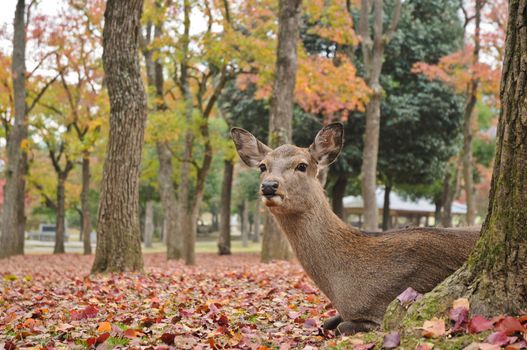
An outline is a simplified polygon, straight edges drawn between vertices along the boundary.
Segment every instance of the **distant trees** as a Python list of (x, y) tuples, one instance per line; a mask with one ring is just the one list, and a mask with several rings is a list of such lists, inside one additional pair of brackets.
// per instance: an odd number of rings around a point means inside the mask
[(139, 173), (144, 137), (144, 131), (146, 119), (146, 97), (141, 77), (138, 56), (138, 33), (143, 5), (143, 0), (108, 0), (105, 12), (105, 22), (103, 36), (103, 61), (110, 102), (110, 131), (102, 181), (97, 230), (97, 247), (92, 272), (100, 272), (141, 270), (143, 266), (140, 242), (140, 233), (138, 213), (139, 187)]

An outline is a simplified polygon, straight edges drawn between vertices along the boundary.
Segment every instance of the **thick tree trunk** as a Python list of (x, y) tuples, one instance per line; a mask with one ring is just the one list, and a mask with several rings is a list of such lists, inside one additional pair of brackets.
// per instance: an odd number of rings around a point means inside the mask
[(527, 0), (509, 0), (509, 15), (502, 77), (500, 91), (501, 108), (496, 141), (497, 145), (491, 187), (488, 213), (481, 232), (481, 236), (466, 264), (432, 291), (410, 307), (406, 319), (422, 326), (423, 320), (444, 312), (450, 307), (453, 300), (459, 297), (469, 298), (472, 313), (488, 316), (503, 314), (517, 315), (527, 310), (527, 205), (527, 171), (527, 139), (526, 135), (527, 121), (525, 114), (527, 95), (527, 76), (524, 53), (527, 49)]
[(57, 195), (56, 218), (56, 222), (54, 254), (60, 254), (65, 253), (65, 247), (64, 243), (65, 233), (65, 184), (67, 177), (67, 173), (62, 172), (58, 174)]
[(144, 241), (144, 245), (147, 249), (152, 247), (152, 240), (154, 228), (154, 203), (152, 200), (148, 200), (146, 203), (145, 218), (145, 227), (143, 241)]
[[(466, 197), (467, 212), (466, 219), (466, 223), (469, 227), (475, 224), (476, 212), (473, 173), (472, 142), (473, 136), (472, 125), (474, 117), (474, 110), (477, 100), (479, 81), (479, 77), (473, 76), (469, 85), (468, 94), (464, 109), (463, 136), (463, 153), (462, 157), (464, 186)], [(475, 17), (475, 30), (474, 47), (472, 63), (474, 67), (479, 63), (480, 39), (480, 28), (482, 4), (482, 0), (476, 0)]]
[(390, 213), (390, 196), (392, 188), (392, 185), (386, 183), (385, 188), (384, 198), (383, 211), (383, 218), (382, 227), (383, 231), (387, 231), (391, 228)]
[(26, 40), (25, 23), (25, 0), (18, 0), (15, 13), (12, 61), (12, 72), (14, 96), (14, 123), (7, 137), (7, 154), (4, 193), (4, 203), (2, 217), (2, 230), (0, 240), (0, 258), (24, 253), (25, 209), (25, 176), (27, 172), (27, 151), (22, 145), (23, 141), (27, 139), (28, 133), (28, 125), (26, 112), (27, 108), (25, 100), (26, 96), (25, 79), (26, 70), (25, 63)]
[(230, 227), (231, 205), (231, 199), (234, 164), (232, 160), (226, 159), (224, 162), (224, 169), (221, 199), (220, 235), (218, 241), (218, 253), (221, 255), (231, 255), (231, 236)]
[(137, 52), (138, 44), (138, 33), (143, 4), (143, 0), (108, 0), (105, 12), (105, 22), (103, 36), (103, 61), (107, 86), (110, 99), (110, 133), (103, 173), (97, 230), (97, 247), (92, 272), (127, 271), (143, 269), (143, 262), (141, 253), (139, 219), (139, 174), (146, 118), (146, 98), (141, 76)]
[(83, 155), (82, 170), (82, 184), (81, 201), (82, 221), (82, 225), (81, 229), (83, 240), (83, 249), (85, 255), (90, 255), (92, 251), (91, 246), (91, 237), (90, 237), (92, 229), (91, 218), (89, 206), (89, 196), (90, 180), (91, 176), (90, 171), (90, 163), (89, 152), (85, 151)]
[[(292, 126), (294, 95), (297, 65), (297, 42), (299, 35), (299, 21), (301, 0), (279, 0), (279, 24), (278, 43), (276, 55), (276, 72), (271, 101), (270, 120), (269, 145), (273, 148), (292, 141)], [(262, 262), (268, 262), (274, 259), (288, 260), (291, 256), (288, 240), (267, 212), (263, 233), (263, 243), (261, 255)]]
[(345, 193), (347, 185), (348, 179), (348, 174), (341, 174), (337, 179), (332, 189), (332, 209), (335, 214), (342, 219), (345, 220), (345, 216), (343, 204), (343, 200)]

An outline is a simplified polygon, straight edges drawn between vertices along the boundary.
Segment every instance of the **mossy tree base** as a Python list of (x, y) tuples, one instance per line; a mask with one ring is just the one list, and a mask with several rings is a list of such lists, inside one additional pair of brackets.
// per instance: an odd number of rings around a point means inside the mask
[(490, 316), (502, 314), (517, 315), (527, 312), (527, 137), (527, 57), (525, 53), (527, 49), (527, 0), (509, 0), (509, 16), (503, 72), (500, 90), (501, 109), (497, 132), (495, 161), (492, 178), (488, 213), (482, 229), (481, 236), (473, 252), (464, 266), (409, 308), (406, 312), (393, 303), (389, 307), (384, 322), (385, 328), (405, 328), (422, 325), (422, 322), (436, 316), (443, 317), (454, 300), (461, 297), (469, 299), (471, 314)]

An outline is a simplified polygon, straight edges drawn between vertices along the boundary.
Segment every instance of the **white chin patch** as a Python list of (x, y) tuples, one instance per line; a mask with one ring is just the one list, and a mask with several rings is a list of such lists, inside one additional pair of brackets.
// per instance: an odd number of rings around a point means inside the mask
[(268, 207), (280, 206), (283, 204), (283, 200), (281, 196), (275, 195), (275, 196), (268, 198), (264, 196), (260, 197), (262, 198), (262, 202)]

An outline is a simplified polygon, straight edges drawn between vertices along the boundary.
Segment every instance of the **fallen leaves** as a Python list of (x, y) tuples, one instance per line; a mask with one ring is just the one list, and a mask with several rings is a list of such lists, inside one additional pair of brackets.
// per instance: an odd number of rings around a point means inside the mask
[(18, 257), (2, 261), (0, 265), (0, 349), (31, 347), (79, 349), (97, 348), (165, 349), (169, 348), (186, 349), (204, 348), (273, 349), (321, 348), (334, 334), (323, 334), (321, 328), (322, 322), (336, 312), (328, 307), (329, 302), (312, 283), (298, 264), (283, 262), (272, 264), (260, 264), (257, 254), (244, 254), (228, 257), (219, 257), (213, 254), (200, 255), (200, 266), (188, 267), (179, 262), (167, 262), (163, 254), (145, 255), (145, 272), (89, 276), (92, 258), (79, 255), (50, 255)]

